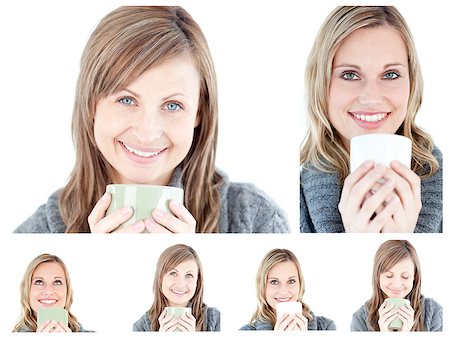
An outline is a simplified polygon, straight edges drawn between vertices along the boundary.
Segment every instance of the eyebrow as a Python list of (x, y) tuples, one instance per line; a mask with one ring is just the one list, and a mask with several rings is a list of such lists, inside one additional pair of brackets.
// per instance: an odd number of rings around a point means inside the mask
[[(360, 69), (362, 68), (356, 65), (350, 64), (343, 64), (335, 66), (332, 68), (354, 68), (358, 70), (362, 70)], [(393, 67), (402, 67), (407, 68), (407, 66), (401, 63), (391, 63), (383, 65), (385, 66), (382, 68), (385, 69)]]
[[(172, 94), (163, 98), (164, 101), (172, 98), (178, 96), (182, 96), (188, 99), (189, 99), (189, 97), (182, 93), (175, 93), (173, 94)], [(119, 89), (119, 91), (124, 91), (128, 92), (134, 96), (138, 98), (141, 98), (141, 96), (137, 93), (127, 88), (122, 88), (124, 89)]]

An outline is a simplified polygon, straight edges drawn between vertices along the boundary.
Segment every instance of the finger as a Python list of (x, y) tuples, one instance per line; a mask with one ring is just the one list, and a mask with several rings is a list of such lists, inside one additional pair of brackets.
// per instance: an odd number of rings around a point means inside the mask
[(157, 223), (152, 219), (154, 218), (144, 219), (145, 226), (148, 231), (148, 232), (153, 233), (173, 233), (165, 227)]
[(183, 222), (195, 228), (196, 224), (196, 221), (192, 214), (187, 210), (188, 209), (176, 201), (174, 200), (170, 200), (169, 203), (169, 208), (174, 215)]
[(152, 212), (152, 217), (155, 221), (157, 223), (163, 226), (173, 233), (183, 233), (190, 232), (195, 233), (195, 225), (185, 223), (176, 217), (171, 214), (160, 209), (154, 209)]
[(286, 327), (289, 322), (288, 323), (288, 319), (289, 315), (288, 314), (284, 314), (276, 321), (275, 330), (285, 330)]
[(51, 321), (45, 321), (41, 324), (43, 325), (38, 326), (36, 332), (44, 332), (44, 330), (49, 326), (47, 325), (51, 324)]
[(366, 161), (361, 165), (353, 172), (348, 175), (345, 180), (342, 192), (342, 196), (346, 196), (346, 200), (350, 194), (350, 192), (355, 184), (361, 180), (374, 166), (374, 162), (372, 161)]
[(387, 197), (391, 194), (395, 187), (395, 180), (388, 180), (382, 185), (378, 191), (367, 200), (366, 200), (361, 209), (361, 216), (368, 222), (372, 216), (379, 207), (382, 206)]
[(416, 199), (421, 197), (421, 180), (419, 176), (413, 171), (408, 167), (398, 161), (393, 161), (391, 164), (391, 168), (407, 181), (409, 182), (410, 187), (413, 192), (414, 196)]
[(105, 192), (101, 198), (98, 201), (92, 210), (88, 217), (88, 222), (90, 226), (92, 226), (99, 222), (102, 218), (104, 218), (106, 212), (111, 202), (112, 197), (110, 193), (109, 192)]
[(117, 210), (102, 219), (91, 227), (91, 231), (95, 233), (109, 233), (116, 229), (120, 225), (126, 222), (133, 215), (133, 211), (132, 207), (125, 207)]
[(180, 327), (183, 331), (194, 331), (195, 329), (195, 320), (189, 319), (187, 316), (183, 315), (181, 315), (178, 323)]
[(141, 233), (146, 229), (145, 222), (142, 220), (128, 226), (123, 226), (115, 231), (113, 232), (116, 233)]
[(55, 328), (58, 322), (54, 321), (49, 321), (47, 325), (46, 323), (45, 329), (44, 327), (40, 332), (53, 332), (53, 331)]
[(401, 204), (400, 200), (398, 196), (395, 196), (394, 199), (389, 202), (385, 207), (381, 213), (377, 214), (377, 216), (372, 220), (371, 225), (372, 225), (376, 228), (380, 228), (380, 229), (385, 225), (391, 220), (393, 215), (398, 212), (401, 208)]
[(401, 201), (404, 206), (407, 206), (413, 203), (417, 200), (420, 200), (420, 182), (418, 187), (419, 191), (418, 199), (417, 198), (413, 191), (413, 188), (409, 181), (392, 169), (388, 169), (385, 175), (386, 179), (395, 180), (396, 184), (396, 188), (395, 189), (397, 194), (400, 198)]

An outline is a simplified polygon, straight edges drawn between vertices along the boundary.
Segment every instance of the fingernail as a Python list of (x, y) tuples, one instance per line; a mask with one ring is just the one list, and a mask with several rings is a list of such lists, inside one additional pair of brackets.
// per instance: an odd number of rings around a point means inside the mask
[(376, 163), (375, 169), (377, 173), (382, 173), (384, 170), (384, 165), (379, 163), (377, 165)]
[(133, 225), (133, 229), (137, 230), (138, 231), (143, 230), (145, 227), (145, 223), (142, 221), (140, 221), (138, 222)]
[(133, 208), (131, 207), (126, 207), (121, 209), (121, 213), (125, 215), (131, 214), (133, 212)]
[(147, 229), (152, 229), (156, 227), (156, 223), (153, 219), (149, 218), (146, 218), (144, 222)]
[(369, 160), (365, 160), (367, 161), (363, 162), (363, 166), (367, 168), (372, 167), (373, 165), (373, 161)]
[(155, 219), (159, 221), (163, 219), (165, 215), (165, 212), (159, 209), (155, 209), (152, 214)]

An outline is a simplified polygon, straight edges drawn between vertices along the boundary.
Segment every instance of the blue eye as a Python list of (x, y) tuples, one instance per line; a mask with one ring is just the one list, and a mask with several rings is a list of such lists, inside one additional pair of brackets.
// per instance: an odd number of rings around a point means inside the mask
[(349, 81), (358, 80), (359, 80), (359, 78), (356, 73), (351, 71), (347, 71), (342, 74), (342, 78)]
[(178, 103), (170, 102), (171, 103), (167, 103), (166, 106), (167, 110), (172, 111), (176, 111), (180, 109), (181, 108), (179, 104)]
[(133, 99), (129, 97), (125, 97), (121, 98), (117, 101), (125, 105), (132, 106), (130, 105), (135, 105), (135, 103)]
[(391, 71), (387, 73), (383, 76), (384, 79), (393, 80), (399, 78), (400, 76), (397, 72)]

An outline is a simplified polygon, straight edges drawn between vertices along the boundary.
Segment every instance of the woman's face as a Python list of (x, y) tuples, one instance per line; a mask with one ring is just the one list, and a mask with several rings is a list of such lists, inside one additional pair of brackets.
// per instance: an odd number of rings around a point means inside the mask
[(266, 300), (272, 309), (276, 310), (276, 304), (280, 302), (297, 301), (300, 287), (297, 266), (291, 261), (285, 261), (275, 265), (270, 269), (268, 274), (265, 294)]
[(43, 262), (35, 270), (32, 275), (29, 297), (29, 302), (32, 309), (36, 314), (40, 307), (65, 307), (67, 294), (67, 285), (64, 271), (61, 265), (56, 262)]
[(414, 277), (414, 264), (411, 258), (405, 258), (398, 263), (394, 265), (391, 269), (385, 272), (380, 274), (380, 287), (383, 293), (389, 298), (405, 298), (411, 291), (413, 287)]
[(174, 170), (186, 156), (191, 146), (193, 140), (194, 128), (198, 125), (199, 119), (197, 113), (199, 104), (200, 86), (200, 75), (191, 56), (185, 55), (165, 62), (160, 65), (146, 71), (128, 86), (102, 99), (97, 103), (94, 125), (94, 132), (95, 140), (100, 151), (116, 172), (115, 183), (132, 183), (165, 185), (169, 183)]
[(180, 307), (186, 307), (194, 295), (196, 290), (198, 277), (198, 267), (196, 262), (194, 259), (190, 259), (181, 263), (171, 270), (170, 270), (163, 276), (162, 283), (162, 292), (169, 302), (169, 306)]
[(401, 125), (406, 116), (410, 89), (407, 48), (402, 38), (396, 30), (389, 26), (385, 25), (377, 27), (358, 29), (343, 40), (334, 57), (329, 91), (328, 116), (331, 123), (338, 132), (347, 149), (351, 138), (358, 135), (373, 133), (383, 133), (394, 134)]

